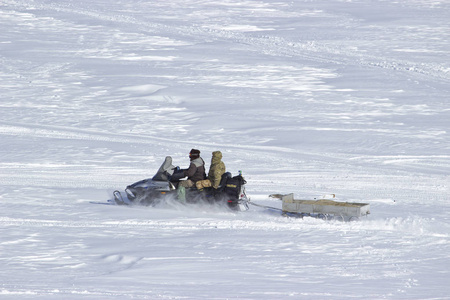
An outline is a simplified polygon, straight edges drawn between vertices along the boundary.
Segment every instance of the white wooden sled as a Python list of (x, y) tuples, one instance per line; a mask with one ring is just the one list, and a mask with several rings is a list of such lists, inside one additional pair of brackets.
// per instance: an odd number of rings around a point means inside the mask
[(276, 197), (282, 199), (282, 213), (293, 213), (305, 215), (317, 214), (317, 215), (340, 217), (347, 219), (358, 218), (370, 214), (370, 205), (366, 203), (358, 203), (340, 202), (327, 199), (309, 200), (300, 200), (294, 199), (294, 193), (284, 195), (277, 195)]

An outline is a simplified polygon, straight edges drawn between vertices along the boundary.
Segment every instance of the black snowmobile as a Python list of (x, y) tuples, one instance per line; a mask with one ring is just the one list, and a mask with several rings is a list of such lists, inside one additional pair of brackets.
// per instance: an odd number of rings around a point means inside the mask
[[(149, 206), (154, 206), (166, 201), (178, 201), (177, 188), (180, 179), (183, 178), (183, 171), (172, 165), (172, 158), (168, 156), (157, 172), (152, 178), (141, 180), (126, 187), (124, 193), (117, 190), (113, 193), (115, 202), (119, 205), (133, 205), (135, 204)], [(203, 203), (225, 205), (233, 210), (240, 211), (248, 210), (248, 199), (245, 193), (245, 186), (246, 182), (241, 174), (233, 177), (230, 172), (226, 172), (222, 176), (219, 187), (215, 189), (211, 187), (199, 190), (195, 187), (190, 188), (186, 188), (185, 202), (181, 202), (188, 204)]]

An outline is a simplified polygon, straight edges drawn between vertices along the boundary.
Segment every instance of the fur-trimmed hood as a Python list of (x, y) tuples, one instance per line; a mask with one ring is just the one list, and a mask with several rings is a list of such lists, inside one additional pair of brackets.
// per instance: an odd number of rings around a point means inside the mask
[(219, 151), (214, 151), (213, 153), (212, 151), (212, 156), (211, 163), (212, 165), (220, 163), (222, 159), (222, 153)]

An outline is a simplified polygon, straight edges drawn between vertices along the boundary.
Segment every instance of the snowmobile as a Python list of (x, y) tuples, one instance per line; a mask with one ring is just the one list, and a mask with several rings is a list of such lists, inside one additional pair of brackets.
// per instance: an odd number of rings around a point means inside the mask
[[(168, 156), (155, 175), (151, 178), (142, 180), (127, 186), (123, 192), (117, 190), (113, 192), (115, 202), (119, 205), (133, 205), (135, 204), (149, 206), (155, 206), (166, 201), (178, 201), (177, 188), (180, 179), (184, 177), (183, 170), (173, 166), (171, 157)], [(190, 188), (186, 188), (185, 199), (182, 203), (189, 204), (203, 203), (225, 205), (232, 210), (239, 211), (244, 211), (248, 209), (248, 199), (245, 192), (245, 186), (246, 182), (241, 173), (233, 177), (230, 172), (226, 172), (222, 176), (220, 184), (217, 189), (210, 187), (199, 190), (195, 187)]]

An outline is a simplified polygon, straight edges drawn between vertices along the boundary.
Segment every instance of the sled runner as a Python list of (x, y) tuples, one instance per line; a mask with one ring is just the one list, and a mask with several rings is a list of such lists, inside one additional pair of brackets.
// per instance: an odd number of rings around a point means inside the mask
[[(131, 205), (135, 204), (149, 206), (153, 206), (165, 201), (178, 201), (177, 188), (179, 177), (176, 172), (171, 176), (166, 176), (165, 171), (164, 163), (153, 178), (145, 179), (127, 186), (123, 192), (117, 190), (113, 193), (116, 204), (121, 205)], [(241, 174), (233, 177), (228, 171), (222, 175), (220, 186), (216, 189), (210, 187), (199, 190), (195, 187), (185, 189), (185, 200), (181, 202), (187, 205), (197, 203), (222, 204), (234, 210), (241, 211), (248, 209), (248, 200), (245, 191), (245, 186), (246, 182)]]

